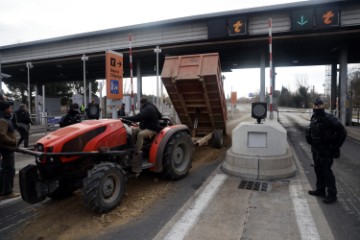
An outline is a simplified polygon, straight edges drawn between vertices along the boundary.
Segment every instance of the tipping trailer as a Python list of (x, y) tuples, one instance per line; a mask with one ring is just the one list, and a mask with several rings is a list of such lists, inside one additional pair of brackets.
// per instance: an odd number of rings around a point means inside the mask
[(187, 125), (191, 130), (195, 144), (200, 145), (206, 144), (211, 138), (216, 148), (220, 148), (223, 144), (223, 136), (226, 132), (226, 125), (227, 113), (220, 62), (218, 53), (209, 53), (207, 54), (188, 55), (176, 56), (171, 56), (165, 57), (165, 60), (161, 75), (161, 78), (182, 124)]

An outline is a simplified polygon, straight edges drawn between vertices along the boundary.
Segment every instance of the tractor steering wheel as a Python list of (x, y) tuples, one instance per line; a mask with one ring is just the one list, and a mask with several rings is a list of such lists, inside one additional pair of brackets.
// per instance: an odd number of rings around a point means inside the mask
[(137, 123), (126, 119), (120, 118), (121, 121), (129, 126), (137, 127), (140, 125)]

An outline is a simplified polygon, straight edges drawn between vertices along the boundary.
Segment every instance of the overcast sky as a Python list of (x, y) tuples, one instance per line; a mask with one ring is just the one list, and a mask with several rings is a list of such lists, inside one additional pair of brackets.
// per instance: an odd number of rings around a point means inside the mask
[[(129, 1), (113, 0), (92, 1), (88, 0), (63, 0), (59, 1), (43, 0), (0, 0), (0, 46), (75, 34), (143, 23), (188, 16), (247, 8), (294, 2), (290, 0), (189, 0), (176, 1), (156, 0), (133, 0)], [(310, 86), (315, 86), (316, 91), (323, 92), (323, 88), (325, 73), (325, 67), (307, 68), (277, 68), (277, 78), (276, 89), (280, 90), (282, 85), (296, 91), (297, 78), (302, 75), (306, 74), (307, 81)], [(238, 92), (238, 96), (246, 96), (251, 92), (258, 92), (260, 88), (260, 69), (250, 69), (248, 70), (236, 70), (232, 73), (226, 74), (225, 87), (226, 95), (232, 90)], [(266, 88), (270, 87), (266, 82)], [(266, 76), (270, 75), (267, 70)]]

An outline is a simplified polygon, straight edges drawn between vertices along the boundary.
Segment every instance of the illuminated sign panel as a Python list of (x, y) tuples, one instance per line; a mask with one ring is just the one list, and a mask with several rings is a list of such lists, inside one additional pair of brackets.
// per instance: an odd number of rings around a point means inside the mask
[(228, 19), (228, 27), (229, 35), (232, 36), (243, 35), (247, 35), (248, 32), (247, 27), (247, 18), (243, 16), (239, 16), (241, 17), (233, 17)]
[(293, 11), (291, 14), (291, 30), (293, 31), (312, 30), (314, 27), (314, 23), (313, 19), (314, 13), (312, 9), (303, 9), (305, 10), (301, 10)]
[(331, 7), (326, 7), (318, 8), (316, 11), (316, 24), (317, 28), (326, 28), (337, 27), (339, 26), (340, 18), (340, 12), (338, 7), (334, 6), (329, 6)]

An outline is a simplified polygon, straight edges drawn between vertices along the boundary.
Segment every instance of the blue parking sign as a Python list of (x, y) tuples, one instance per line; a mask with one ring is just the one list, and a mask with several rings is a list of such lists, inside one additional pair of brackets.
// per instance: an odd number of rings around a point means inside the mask
[(111, 80), (110, 83), (110, 92), (113, 94), (118, 94), (119, 92), (119, 84), (117, 80)]

